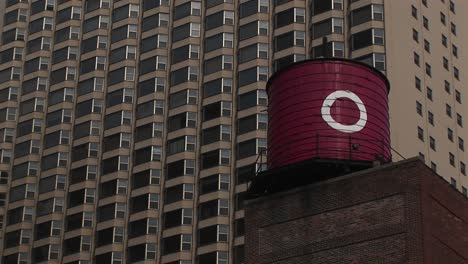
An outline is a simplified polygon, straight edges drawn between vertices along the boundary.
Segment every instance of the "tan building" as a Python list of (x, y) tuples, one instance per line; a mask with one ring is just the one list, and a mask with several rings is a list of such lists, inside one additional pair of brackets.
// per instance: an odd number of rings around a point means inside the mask
[(309, 58), (328, 56), (352, 58), (369, 63), (386, 73), (392, 84), (390, 96), (393, 148), (406, 158), (420, 154), (424, 156), (427, 164), (466, 194), (464, 138), (468, 138), (464, 116), (468, 116), (468, 109), (464, 108), (466, 75), (463, 62), (467, 61), (464, 48), (468, 47), (468, 38), (461, 29), (467, 24), (468, 2), (461, 0), (292, 0), (210, 0), (202, 1), (174, 0), (0, 0), (2, 30), (0, 56), (0, 224), (2, 263), (131, 263), (212, 264), (243, 263), (244, 240), (242, 203), (248, 180), (262, 167), (265, 157), (259, 155), (266, 146), (267, 121), (265, 83), (271, 74), (293, 62)]

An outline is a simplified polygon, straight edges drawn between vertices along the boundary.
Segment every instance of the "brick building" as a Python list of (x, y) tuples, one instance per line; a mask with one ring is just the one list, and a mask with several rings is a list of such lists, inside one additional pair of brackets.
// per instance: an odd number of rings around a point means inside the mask
[[(305, 186), (278, 192), (248, 201), (245, 208), (246, 230), (246, 264), (276, 263), (287, 264), (331, 263), (335, 264), (352, 263), (468, 263), (468, 200), (418, 159), (414, 158), (310, 184)], [(321, 177), (320, 173), (308, 172), (306, 176)], [(275, 181), (279, 179), (273, 176), (268, 179)], [(264, 181), (263, 186), (269, 185)]]

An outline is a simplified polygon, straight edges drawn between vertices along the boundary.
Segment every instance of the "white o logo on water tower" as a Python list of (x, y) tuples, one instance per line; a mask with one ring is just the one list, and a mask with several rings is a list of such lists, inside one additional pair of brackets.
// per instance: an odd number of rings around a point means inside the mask
[[(321, 112), (323, 120), (331, 127), (339, 131), (346, 133), (353, 133), (361, 131), (365, 126), (367, 122), (367, 114), (365, 106), (361, 99), (354, 93), (350, 91), (339, 90), (334, 92), (327, 96), (322, 105)], [(347, 98), (353, 101), (357, 106), (360, 112), (360, 116), (358, 121), (353, 125), (345, 125), (338, 122), (330, 115), (331, 107), (338, 98)]]

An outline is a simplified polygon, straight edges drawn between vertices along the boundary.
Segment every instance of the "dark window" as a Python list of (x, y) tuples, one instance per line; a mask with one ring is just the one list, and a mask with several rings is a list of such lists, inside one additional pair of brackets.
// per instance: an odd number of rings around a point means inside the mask
[(171, 116), (168, 119), (168, 132), (172, 132), (177, 130), (179, 129), (191, 127), (189, 128), (195, 128), (196, 124), (197, 113), (195, 112), (185, 112), (177, 115)]
[(163, 124), (161, 123), (150, 123), (143, 125), (136, 128), (135, 133), (135, 141), (138, 142), (148, 139), (153, 138), (161, 138), (163, 134)]
[[(368, 5), (361, 8), (351, 11), (351, 25), (354, 26), (370, 21), (372, 18), (372, 5)], [(324, 2), (326, 1), (321, 1)]]
[(99, 193), (99, 199), (103, 199), (117, 194), (117, 179), (109, 181), (107, 181), (105, 182), (100, 184)]
[(246, 183), (254, 178), (256, 174), (256, 164), (251, 164), (249, 165), (237, 168), (236, 169), (236, 184), (239, 184)]
[(184, 184), (180, 184), (182, 185), (178, 185), (171, 187), (167, 188), (165, 191), (165, 197), (164, 195), (165, 200), (165, 204), (168, 204), (173, 203), (178, 201), (183, 200), (184, 192)]
[(166, 177), (168, 180), (171, 179), (186, 175), (194, 175), (195, 171), (195, 160), (181, 160), (170, 163), (167, 164)]
[(136, 189), (151, 185), (160, 185), (161, 170), (155, 169), (149, 169), (151, 170), (147, 170), (139, 172), (133, 174), (132, 179), (132, 189)]
[[(295, 22), (295, 8), (292, 8), (275, 14), (274, 19), (274, 27), (276, 28), (280, 28), (287, 25), (291, 24)], [(326, 2), (330, 3), (330, 1), (317, 1), (322, 3)]]
[(213, 200), (201, 203), (200, 202), (199, 209), (199, 218), (200, 220), (204, 220), (215, 216), (222, 215), (228, 215), (229, 210), (228, 205), (228, 200), (222, 199), (218, 199), (220, 200)]
[(165, 255), (181, 251), (187, 251), (191, 249), (191, 242), (192, 236), (187, 234), (179, 234), (174, 236), (163, 238), (162, 245), (162, 255)]
[[(23, 221), (23, 215), (25, 208), (26, 207), (20, 207), (16, 208), (8, 210), (7, 215), (7, 225), (12, 225)], [(29, 220), (32, 220), (32, 216), (31, 219)], [(25, 220), (27, 220), (26, 218)]]
[(352, 42), (352, 50), (355, 50), (363, 48), (369, 46), (373, 44), (373, 29), (369, 29), (354, 34), (351, 36)]
[[(206, 16), (205, 21), (205, 30), (209, 30), (214, 28), (222, 26), (224, 23), (224, 16), (226, 11), (222, 11)], [(241, 5), (242, 7), (242, 4)]]
[(80, 252), (81, 246), (81, 236), (77, 236), (77, 237), (70, 238), (63, 241), (63, 245), (64, 255), (68, 255)]
[(256, 21), (243, 25), (239, 27), (239, 40), (243, 40), (259, 35), (267, 35), (268, 31), (267, 27), (268, 23), (265, 24), (266, 21)]
[(78, 229), (82, 227), (83, 214), (82, 212), (71, 215), (67, 215), (66, 217), (65, 224), (66, 222), (65, 229), (66, 231), (70, 231)]
[(189, 23), (173, 28), (172, 37), (173, 35), (173, 40), (174, 42), (179, 41), (186, 38), (190, 37), (190, 31), (191, 23)]
[(244, 264), (245, 262), (245, 246), (243, 245), (238, 245), (240, 246), (235, 246), (234, 249), (233, 256), (234, 260), (234, 264)]
[(171, 72), (170, 85), (173, 86), (187, 82), (192, 81), (197, 81), (198, 79), (198, 73), (193, 71), (195, 71), (199, 68), (191, 67), (184, 67), (177, 70)]
[(81, 189), (76, 191), (70, 192), (68, 194), (68, 206), (69, 208), (77, 206), (83, 204), (85, 201), (85, 189)]
[(157, 77), (158, 78), (154, 78), (140, 82), (137, 89), (138, 97), (140, 97), (156, 92), (164, 92), (166, 83), (166, 79)]
[(218, 239), (217, 240), (218, 230), (218, 225), (212, 225), (214, 226), (210, 226), (202, 228), (198, 230), (198, 242), (200, 246), (208, 245), (209, 244), (216, 243)]
[(203, 98), (205, 98), (216, 95), (222, 93), (231, 93), (232, 89), (232, 79), (224, 78), (220, 78), (203, 84)]
[(211, 176), (205, 177), (201, 179), (200, 180), (200, 195), (213, 192), (220, 190), (228, 191), (229, 189), (229, 175), (225, 174), (217, 174)]
[(113, 236), (114, 231), (114, 227), (113, 227), (105, 229), (101, 230), (100, 230), (96, 232), (96, 246), (98, 247), (113, 243), (113, 239), (114, 235)]

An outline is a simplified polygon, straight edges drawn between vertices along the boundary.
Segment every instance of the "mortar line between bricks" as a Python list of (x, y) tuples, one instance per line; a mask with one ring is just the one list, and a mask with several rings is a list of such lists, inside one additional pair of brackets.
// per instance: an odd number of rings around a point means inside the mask
[(468, 261), (468, 259), (457, 253), (459, 252), (456, 251), (451, 247), (445, 243), (443, 241), (432, 235), (430, 236), (434, 238), (438, 241), (448, 248), (448, 249), (454, 253), (458, 256), (466, 261)]
[[(401, 232), (396, 232), (394, 233), (381, 236), (374, 237), (369, 239), (362, 240), (357, 243), (356, 242), (352, 242), (340, 245), (340, 246), (326, 248), (321, 250), (313, 251), (308, 252), (306, 255), (309, 255), (332, 250), (360, 244), (376, 240), (378, 240), (395, 236), (407, 234), (406, 233), (405, 231), (399, 231)], [(281, 261), (291, 259), (292, 257), (291, 256), (287, 257), (278, 259), (273, 262), (270, 263), (274, 264), (277, 263), (281, 263)]]
[(464, 221), (463, 220), (463, 217), (458, 216), (458, 214), (442, 203), (441, 203), (439, 199), (432, 194), (429, 194), (429, 197), (433, 200), (439, 205), (445, 209), (449, 212), (451, 213), (459, 219), (461, 220), (466, 224), (466, 222)]
[(276, 222), (266, 225), (259, 226), (260, 229), (266, 228), (280, 224), (281, 224), (294, 221), (308, 217), (319, 215), (326, 213), (332, 212), (337, 210), (349, 208), (361, 205), (367, 203), (389, 198), (396, 196), (405, 194), (407, 192), (399, 192), (392, 194), (375, 198), (371, 200), (364, 201), (362, 202), (344, 206), (331, 209), (325, 211), (321, 211), (313, 214), (307, 214), (299, 216), (300, 217), (291, 218), (282, 221)]

